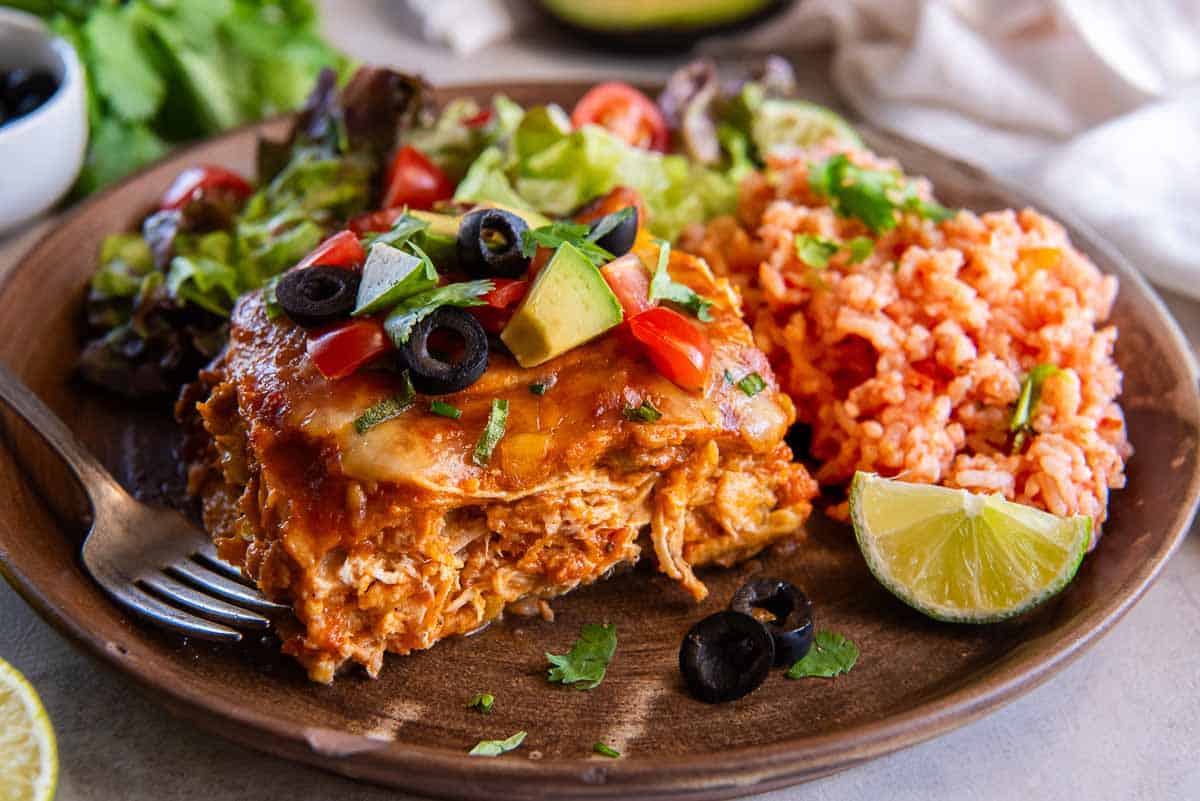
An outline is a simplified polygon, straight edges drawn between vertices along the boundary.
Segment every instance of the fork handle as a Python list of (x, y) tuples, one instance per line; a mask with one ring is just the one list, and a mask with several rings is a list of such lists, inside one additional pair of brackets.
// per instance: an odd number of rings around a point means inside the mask
[(0, 398), (21, 417), (62, 457), (83, 485), (93, 506), (93, 511), (98, 512), (101, 505), (128, 497), (127, 492), (121, 486), (57, 415), (0, 361)]

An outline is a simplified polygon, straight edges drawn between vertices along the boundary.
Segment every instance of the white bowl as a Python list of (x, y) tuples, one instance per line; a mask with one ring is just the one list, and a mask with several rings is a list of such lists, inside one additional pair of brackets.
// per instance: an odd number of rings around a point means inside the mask
[(48, 70), (59, 81), (59, 87), (45, 103), (30, 113), (0, 126), (0, 234), (44, 212), (63, 196), (73, 184), (83, 164), (88, 137), (84, 74), (75, 51), (66, 41), (53, 35), (36, 16), (0, 7), (0, 71), (18, 67), (39, 67)]

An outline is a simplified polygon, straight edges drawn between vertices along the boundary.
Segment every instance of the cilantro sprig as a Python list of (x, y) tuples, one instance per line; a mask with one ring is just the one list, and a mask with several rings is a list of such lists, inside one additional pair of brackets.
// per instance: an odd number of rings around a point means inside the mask
[(596, 267), (613, 259), (613, 254), (596, 244), (589, 236), (591, 229), (587, 224), (567, 222), (556, 222), (548, 225), (522, 232), (521, 243), (521, 253), (527, 258), (532, 258), (539, 246), (555, 250), (563, 244), (571, 244)]
[(385, 331), (394, 344), (399, 347), (407, 343), (416, 324), (442, 306), (469, 307), (486, 305), (481, 298), (496, 287), (491, 280), (476, 280), (472, 281), (449, 284), (412, 295), (399, 303), (386, 318), (384, 324)]
[(605, 677), (607, 667), (613, 656), (617, 643), (615, 624), (585, 624), (581, 629), (580, 636), (566, 655), (545, 654), (551, 666), (548, 672), (548, 681), (571, 685), (582, 690), (591, 690), (598, 686)]
[(873, 251), (875, 243), (870, 237), (856, 237), (843, 243), (815, 235), (801, 233), (795, 236), (795, 245), (797, 256), (807, 266), (817, 269), (825, 269), (834, 255), (840, 251), (848, 253), (850, 264), (860, 263), (870, 256)]
[(710, 322), (712, 317), (709, 311), (714, 302), (703, 297), (687, 286), (672, 279), (669, 272), (668, 267), (671, 246), (666, 240), (655, 240), (659, 248), (658, 263), (650, 284), (648, 299), (652, 302), (656, 300), (665, 300), (681, 306), (702, 322)]
[(1020, 392), (1009, 423), (1009, 432), (1013, 434), (1012, 453), (1016, 454), (1021, 452), (1032, 430), (1031, 425), (1033, 414), (1039, 402), (1043, 385), (1046, 380), (1062, 370), (1055, 365), (1041, 362), (1031, 370), (1022, 382)]
[(854, 667), (860, 652), (856, 645), (841, 635), (827, 630), (816, 632), (812, 647), (804, 657), (793, 664), (786, 673), (787, 678), (794, 679), (809, 677), (831, 678), (848, 672)]
[(823, 162), (811, 164), (809, 170), (809, 183), (812, 190), (829, 201), (830, 205), (839, 216), (859, 219), (877, 234), (892, 230), (898, 223), (898, 212), (912, 212), (923, 218), (941, 221), (951, 218), (954, 213), (934, 201), (926, 200), (920, 196), (913, 184), (897, 171), (875, 170), (854, 165), (845, 154), (838, 153)]

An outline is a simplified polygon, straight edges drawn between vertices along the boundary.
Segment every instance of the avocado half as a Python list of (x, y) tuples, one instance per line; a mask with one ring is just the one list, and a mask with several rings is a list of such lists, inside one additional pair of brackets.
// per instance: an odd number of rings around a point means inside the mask
[(632, 50), (656, 50), (685, 47), (706, 36), (733, 31), (753, 25), (791, 5), (794, 0), (540, 0), (539, 7), (558, 24), (587, 41), (609, 48)]

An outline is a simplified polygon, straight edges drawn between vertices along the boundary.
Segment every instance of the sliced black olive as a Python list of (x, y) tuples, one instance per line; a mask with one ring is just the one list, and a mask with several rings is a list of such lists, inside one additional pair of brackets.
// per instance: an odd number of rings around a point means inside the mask
[(694, 697), (707, 703), (716, 703), (734, 700), (751, 692), (763, 683), (774, 660), (774, 647), (771, 636), (763, 625), (753, 617), (739, 612), (723, 611), (706, 617), (695, 625), (684, 638), (679, 654), (680, 668), (688, 688)]
[(806, 655), (811, 648), (814, 634), (811, 603), (804, 593), (788, 581), (772, 578), (759, 578), (748, 582), (738, 589), (732, 599), (730, 608), (734, 611), (760, 619), (774, 641), (774, 666), (789, 666)]
[(457, 244), (457, 253), (460, 265), (471, 277), (482, 278), (500, 277), (517, 278), (526, 271), (530, 260), (521, 253), (521, 236), (528, 226), (519, 216), (503, 210), (487, 208), (474, 211), (464, 217), (459, 229)]
[(296, 323), (307, 328), (315, 328), (347, 317), (355, 306), (360, 279), (360, 275), (355, 271), (333, 266), (318, 265), (289, 271), (283, 275), (276, 286), (276, 298), (283, 311)]
[[(408, 370), (415, 390), (426, 395), (438, 395), (457, 392), (475, 383), (485, 373), (488, 363), (489, 346), (486, 333), (478, 321), (463, 309), (445, 306), (438, 309), (415, 325), (407, 342), (398, 349), (398, 358), (402, 366)], [(453, 345), (457, 345), (457, 355), (431, 350), (431, 338), (436, 332), (449, 333)]]
[[(629, 252), (635, 242), (639, 223), (638, 211), (636, 207), (629, 207), (633, 213), (620, 221), (611, 229), (596, 239), (595, 243), (615, 257), (619, 257)], [(595, 233), (598, 226), (602, 225), (607, 218), (601, 218), (592, 224), (590, 230)]]

